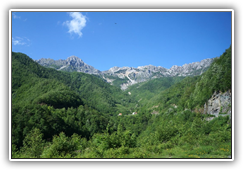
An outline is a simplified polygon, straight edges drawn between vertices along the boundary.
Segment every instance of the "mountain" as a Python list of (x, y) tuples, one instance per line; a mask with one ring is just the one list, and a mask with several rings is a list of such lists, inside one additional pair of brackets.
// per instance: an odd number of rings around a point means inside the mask
[(144, 66), (140, 66), (136, 68), (132, 67), (119, 67), (115, 66), (106, 71), (100, 71), (89, 65), (85, 63), (79, 58), (75, 56), (70, 56), (66, 60), (62, 60), (44, 59), (44, 58), (35, 61), (43, 66), (51, 68), (58, 70), (73, 72), (74, 71), (81, 72), (98, 75), (109, 83), (119, 87), (123, 90), (127, 89), (130, 86), (134, 84), (161, 77), (168, 77), (183, 76), (181, 77), (200, 75), (207, 70), (211, 63), (212, 63), (213, 59), (205, 59), (199, 62), (189, 63), (191, 64), (185, 64), (181, 66), (174, 65), (169, 69), (159, 66), (148, 65)]
[(103, 78), (108, 82), (112, 84), (117, 83), (115, 82), (119, 81), (122, 83), (118, 84), (121, 88), (123, 90), (127, 89), (131, 85), (149, 80), (161, 77), (173, 77), (178, 76), (182, 77), (189, 76), (193, 76), (200, 75), (207, 70), (210, 65), (213, 61), (213, 59), (205, 59), (201, 61), (188, 64), (184, 64), (183, 66), (179, 66), (175, 65), (173, 66), (169, 69), (159, 66), (148, 65), (146, 66), (140, 66), (136, 68), (130, 67), (113, 67), (106, 71), (103, 71)]
[(71, 56), (64, 60), (55, 60), (48, 58), (49, 59), (42, 58), (38, 60), (34, 60), (41, 65), (49, 68), (53, 68), (58, 70), (71, 72), (75, 71), (78, 72), (82, 72), (90, 74), (100, 74), (101, 72), (93, 67), (85, 63), (79, 58), (75, 56)]

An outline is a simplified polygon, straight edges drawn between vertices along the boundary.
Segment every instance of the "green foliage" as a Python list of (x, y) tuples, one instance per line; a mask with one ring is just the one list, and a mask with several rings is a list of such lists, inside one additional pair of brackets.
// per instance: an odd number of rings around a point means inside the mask
[(132, 148), (135, 147), (136, 143), (136, 139), (135, 135), (131, 133), (132, 132), (128, 130), (124, 131), (123, 132), (121, 125), (118, 126), (118, 131), (116, 131), (109, 135), (108, 133), (100, 134), (95, 134), (93, 137), (93, 141), (92, 143), (94, 148), (97, 148), (103, 151), (110, 148), (119, 148), (123, 146), (124, 147), (128, 147)]
[(78, 142), (81, 140), (79, 136), (75, 134), (70, 138), (66, 136), (62, 131), (59, 135), (60, 136), (54, 136), (52, 141), (49, 146), (46, 147), (43, 152), (41, 156), (41, 158), (69, 158), (73, 157), (77, 155), (77, 152), (76, 152), (79, 148), (80, 143)]
[(71, 136), (73, 132), (79, 133), (88, 138), (95, 133), (101, 132), (105, 129), (110, 116), (111, 115), (116, 115), (120, 112), (118, 107), (115, 105), (122, 105), (129, 109), (133, 105), (127, 94), (123, 93), (119, 88), (109, 85), (99, 78), (94, 76), (82, 73), (72, 73), (60, 72), (53, 69), (48, 69), (41, 66), (36, 63), (25, 54), (12, 52), (12, 113), (13, 143), (18, 148), (23, 145), (23, 140), (33, 127), (39, 128), (44, 135), (45, 140), (50, 139), (53, 135), (57, 135), (62, 131)]
[[(32, 130), (27, 136), (24, 141), (24, 146), (18, 151), (14, 145), (12, 151), (13, 158), (93, 158), (227, 158), (231, 153), (231, 129), (230, 125), (226, 123), (229, 118), (227, 117), (218, 117), (209, 122), (203, 120), (201, 116), (194, 113), (190, 113), (194, 119), (181, 121), (181, 118), (185, 115), (182, 113), (171, 116), (166, 114), (157, 116), (146, 130), (138, 137), (130, 131), (119, 125), (117, 130), (109, 134), (109, 125), (104, 133), (95, 133), (89, 141), (79, 135), (75, 134), (70, 137), (66, 136), (62, 131), (59, 135), (54, 136), (51, 142), (44, 142), (42, 139), (42, 135), (38, 129)], [(211, 126), (207, 132), (205, 131), (207, 126)]]
[(114, 76), (105, 75), (105, 77), (110, 79), (114, 81), (112, 81), (112, 85), (113, 85), (119, 88), (120, 88), (120, 85), (124, 83), (128, 83), (127, 82), (129, 79), (127, 77), (123, 78), (121, 78)]
[[(138, 140), (140, 146), (151, 152), (157, 153), (165, 156), (161, 157), (173, 157), (177, 158), (179, 157), (186, 158), (190, 158), (192, 154), (194, 158), (195, 157), (209, 157), (209, 155), (214, 157), (221, 157), (218, 155), (211, 155), (211, 151), (215, 150), (216, 151), (220, 150), (219, 145), (227, 143), (227, 147), (231, 146), (229, 142), (231, 138), (231, 130), (228, 124), (226, 124), (228, 117), (219, 117), (210, 122), (202, 120), (202, 118), (199, 114), (198, 116), (194, 113), (190, 113), (193, 119), (185, 119), (182, 122), (181, 119), (185, 114), (181, 113), (168, 118), (166, 115), (161, 115), (155, 119), (151, 126), (144, 131), (140, 136)], [(196, 149), (200, 147), (200, 151)], [(170, 128), (166, 128), (167, 125)], [(230, 155), (228, 150), (227, 153)], [(214, 136), (217, 134), (219, 136)], [(208, 155), (203, 155), (207, 153)], [(225, 156), (228, 154), (223, 154)], [(207, 127), (211, 126), (211, 128)]]
[(197, 105), (202, 106), (205, 102), (206, 100), (210, 98), (215, 91), (220, 91), (224, 92), (230, 89), (231, 89), (231, 47), (225, 51), (219, 58), (215, 58), (214, 62), (213, 62), (208, 70), (201, 76), (199, 81), (197, 82), (196, 87), (192, 95), (193, 101), (193, 105), (195, 106)]
[(129, 87), (128, 88), (126, 91), (127, 92), (131, 92), (131, 96), (135, 98), (135, 100), (139, 101), (139, 104), (142, 105), (147, 103), (152, 97), (156, 95), (160, 92), (170, 87), (174, 84), (180, 82), (185, 77), (160, 77), (162, 78), (152, 79), (152, 80), (141, 83), (139, 83)]
[(54, 90), (56, 91), (50, 91), (35, 99), (34, 102), (38, 103), (39, 104), (45, 104), (50, 105), (56, 108), (63, 108), (74, 107), (78, 107), (78, 106), (83, 104), (82, 100), (81, 99), (78, 94), (69, 90), (70, 91), (66, 90), (60, 91)]
[(14, 144), (12, 148), (13, 158), (23, 157), (21, 158), (40, 158), (40, 156), (44, 149), (44, 143), (43, 138), (42, 140), (43, 135), (39, 129), (35, 128), (34, 128), (27, 134), (23, 142), (23, 146), (20, 151), (21, 154), (16, 153), (16, 149), (17, 150), (15, 145)]

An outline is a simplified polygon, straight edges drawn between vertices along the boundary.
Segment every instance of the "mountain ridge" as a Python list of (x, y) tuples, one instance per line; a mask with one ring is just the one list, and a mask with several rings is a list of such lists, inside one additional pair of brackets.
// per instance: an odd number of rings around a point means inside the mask
[[(112, 84), (112, 85), (116, 84), (118, 86), (123, 90), (132, 85), (138, 83), (146, 81), (152, 79), (162, 77), (186, 76), (190, 76), (201, 75), (210, 65), (213, 62), (214, 58), (209, 58), (202, 60), (198, 62), (194, 62), (187, 64), (187, 63), (181, 66), (173, 65), (169, 70), (161, 66), (145, 65), (146, 66), (130, 67), (126, 66), (122, 67), (115, 66), (110, 68), (109, 70), (101, 71), (85, 63), (83, 60), (76, 56), (71, 56), (64, 60), (57, 60), (41, 58), (41, 59), (35, 61), (39, 64), (46, 67), (53, 68), (60, 71), (65, 71), (72, 72), (74, 71), (97, 75), (104, 79), (108, 83)], [(117, 81), (114, 83), (112, 82)]]
[(57, 70), (67, 71), (71, 72), (73, 71), (82, 72), (90, 74), (98, 74), (101, 72), (93, 67), (83, 62), (83, 60), (78, 57), (73, 55), (73, 56), (68, 57), (66, 60), (61, 59), (57, 60), (55, 60), (48, 58), (49, 59), (44, 58), (38, 59), (40, 60), (35, 60), (37, 63), (43, 66), (56, 69)]

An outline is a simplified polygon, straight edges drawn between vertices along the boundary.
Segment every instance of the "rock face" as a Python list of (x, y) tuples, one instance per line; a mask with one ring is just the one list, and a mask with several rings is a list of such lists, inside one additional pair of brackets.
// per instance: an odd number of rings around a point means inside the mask
[(223, 115), (231, 115), (231, 92), (230, 90), (224, 93), (220, 92), (215, 92), (209, 100), (205, 103), (204, 108), (204, 114), (209, 113), (207, 114), (215, 115), (217, 118), (220, 113), (223, 113)]
[(103, 71), (102, 74), (104, 74), (104, 77), (112, 77), (122, 79), (127, 79), (126, 83), (124, 83), (120, 84), (121, 89), (123, 90), (127, 89), (127, 87), (137, 83), (146, 81), (152, 79), (162, 77), (186, 76), (191, 76), (200, 75), (208, 69), (210, 65), (213, 61), (213, 59), (206, 59), (199, 62), (189, 63), (191, 64), (185, 64), (182, 66), (178, 66), (174, 65), (169, 69), (159, 66), (148, 65), (144, 66), (140, 66), (136, 68), (130, 67), (113, 67), (106, 71)]
[(199, 62), (196, 62), (188, 64), (184, 64), (183, 66), (176, 66), (176, 65), (171, 67), (168, 71), (171, 77), (172, 76), (188, 76), (199, 75), (203, 73), (210, 65), (212, 63), (213, 59), (205, 59)]
[(36, 60), (36, 62), (43, 66), (51, 68), (54, 68), (58, 70), (67, 71), (73, 71), (82, 72), (90, 74), (99, 74), (102, 72), (85, 63), (79, 58), (75, 56), (70, 56), (65, 60), (61, 60), (45, 59), (43, 58), (39, 60)]
[(115, 66), (106, 71), (100, 71), (89, 65), (85, 63), (79, 58), (75, 56), (71, 56), (65, 60), (61, 60), (45, 59), (36, 60), (37, 63), (46, 67), (54, 68), (58, 70), (67, 71), (73, 71), (82, 72), (90, 74), (94, 74), (98, 75), (108, 82), (108, 83), (113, 84), (113, 81), (118, 80), (121, 89), (123, 90), (127, 89), (127, 87), (137, 83), (147, 81), (151, 79), (162, 77), (185, 76), (193, 76), (202, 74), (209, 67), (213, 60), (214, 59), (206, 59), (201, 61), (188, 64), (184, 64), (183, 66), (178, 66), (174, 65), (169, 69), (159, 66), (148, 65), (144, 66), (140, 66), (136, 68), (132, 67), (119, 67)]

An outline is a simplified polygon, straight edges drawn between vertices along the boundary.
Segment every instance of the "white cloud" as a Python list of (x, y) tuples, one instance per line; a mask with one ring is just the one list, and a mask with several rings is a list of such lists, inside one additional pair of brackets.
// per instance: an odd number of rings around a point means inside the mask
[(30, 40), (29, 39), (25, 37), (24, 38), (18, 37), (14, 37), (16, 38), (12, 38), (12, 44), (15, 45), (25, 45), (29, 46), (30, 44)]
[(82, 31), (81, 33), (82, 29), (86, 26), (86, 16), (83, 15), (79, 12), (70, 12), (69, 15), (74, 19), (67, 21), (62, 24), (65, 25), (68, 27), (69, 31), (67, 31), (71, 34), (72, 33), (78, 34), (80, 38), (82, 35)]
[(13, 11), (12, 15), (14, 19), (20, 19), (21, 17), (16, 15)]
[(16, 39), (12, 38), (12, 41), (13, 45), (24, 45), (26, 43), (22, 42), (22, 40), (18, 39)]

